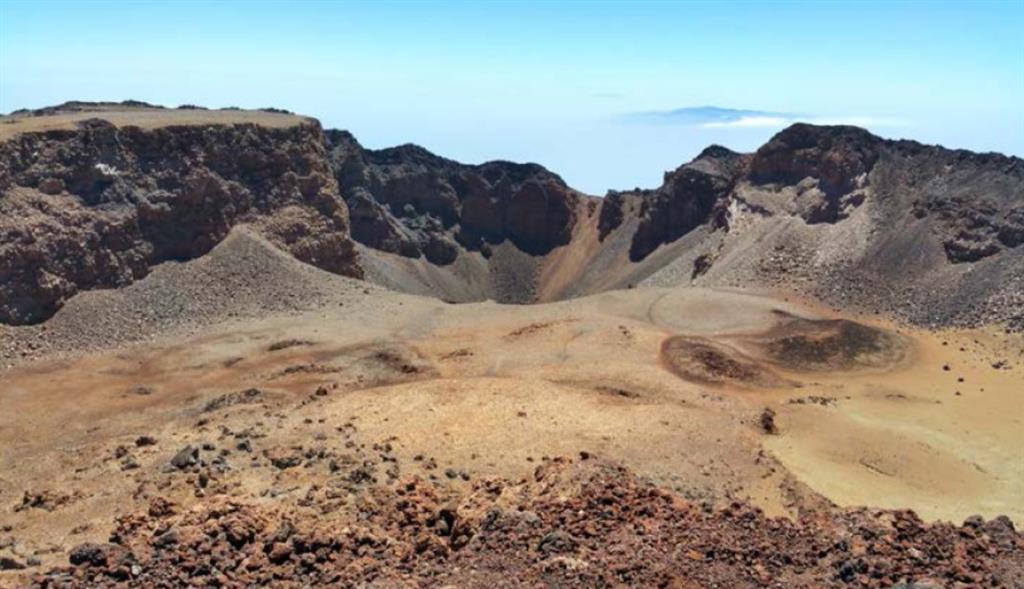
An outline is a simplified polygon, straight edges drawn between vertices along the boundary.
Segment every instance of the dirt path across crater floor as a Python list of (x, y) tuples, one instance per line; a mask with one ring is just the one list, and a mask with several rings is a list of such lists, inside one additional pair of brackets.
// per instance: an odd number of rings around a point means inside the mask
[[(972, 514), (1024, 521), (1024, 423), (1024, 372), (1020, 341), (983, 332), (926, 333), (875, 323), (842, 322), (808, 306), (750, 293), (700, 289), (634, 289), (546, 305), (444, 304), (435, 300), (385, 293), (352, 295), (345, 305), (209, 328), (187, 341), (131, 347), (82, 357), (26, 365), (4, 373), (0, 387), (0, 524), (11, 541), (0, 547), (0, 554), (46, 566), (66, 563), (66, 550), (84, 541), (106, 541), (119, 514), (143, 508), (157, 495), (189, 507), (219, 494), (270, 505), (282, 497), (315, 499), (344, 473), (343, 498), (363, 487), (416, 473), (455, 493), (468, 491), (480, 477), (522, 478), (555, 456), (595, 455), (626, 465), (640, 476), (693, 501), (724, 505), (734, 498), (748, 500), (772, 516), (789, 516), (824, 503), (914, 510), (926, 520), (962, 521)], [(202, 476), (173, 464), (194, 460), (213, 466)], [(766, 433), (761, 416), (766, 407), (774, 412), (775, 434)]]

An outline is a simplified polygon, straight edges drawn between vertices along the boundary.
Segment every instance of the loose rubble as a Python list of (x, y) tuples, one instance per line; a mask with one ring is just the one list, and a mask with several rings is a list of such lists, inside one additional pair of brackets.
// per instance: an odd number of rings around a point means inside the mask
[(891, 588), (900, 586), (1013, 587), (1024, 581), (1024, 538), (1007, 518), (971, 518), (961, 526), (924, 523), (910, 511), (826, 509), (807, 513), (797, 521), (768, 518), (760, 510), (740, 502), (718, 507), (690, 502), (638, 479), (625, 468), (589, 456), (585, 458), (547, 460), (527, 480), (482, 479), (461, 495), (415, 476), (364, 489), (354, 516), (322, 511), (319, 504), (262, 504), (214, 496), (196, 508), (180, 513), (158, 498), (147, 511), (121, 516), (107, 544), (84, 543), (70, 551), (68, 566), (31, 576), (30, 587), (84, 587), (275, 586), (488, 587), (508, 585), (554, 587), (830, 587)]

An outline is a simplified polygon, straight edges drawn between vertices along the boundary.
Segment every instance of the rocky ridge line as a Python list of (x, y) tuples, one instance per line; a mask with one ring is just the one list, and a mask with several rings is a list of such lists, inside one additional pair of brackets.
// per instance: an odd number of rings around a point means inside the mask
[[(739, 154), (715, 145), (667, 175), (659, 189), (608, 193), (604, 200), (582, 195), (541, 165), (500, 162), (463, 165), (413, 145), (367, 150), (345, 131), (322, 131), (314, 120), (281, 130), (251, 124), (175, 126), (146, 130), (103, 122), (101, 112), (75, 129), (20, 134), (0, 145), (0, 322), (14, 325), (44, 321), (79, 290), (121, 287), (147, 274), (154, 264), (203, 256), (237, 224), (248, 224), (301, 260), (331, 272), (368, 277), (392, 288), (461, 302), (486, 298), (519, 303), (558, 299), (638, 284), (775, 287), (926, 326), (973, 325), (998, 322), (1013, 330), (1024, 327), (1024, 246), (1024, 159), (882, 139), (856, 127), (796, 125), (783, 130), (753, 154)], [(118, 106), (71, 103), (25, 115), (40, 116)], [(353, 242), (361, 243), (369, 259), (358, 259)]]

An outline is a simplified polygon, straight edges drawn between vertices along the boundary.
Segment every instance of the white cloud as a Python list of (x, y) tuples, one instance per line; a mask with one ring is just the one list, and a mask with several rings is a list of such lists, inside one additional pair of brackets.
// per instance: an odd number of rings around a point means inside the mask
[(747, 128), (770, 127), (782, 127), (791, 124), (795, 120), (782, 117), (768, 116), (743, 116), (734, 120), (724, 121), (713, 121), (700, 124), (699, 126), (703, 128)]
[(856, 116), (813, 117), (794, 118), (773, 116), (743, 116), (734, 120), (722, 121), (713, 121), (702, 123), (696, 126), (708, 129), (763, 128), (782, 128), (798, 122), (803, 122), (818, 125), (849, 125), (868, 128), (897, 127), (903, 127), (910, 126), (911, 122), (901, 119), (886, 117)]
[(905, 127), (912, 124), (908, 121), (900, 118), (857, 115), (820, 115), (727, 108), (715, 106), (682, 107), (672, 110), (635, 112), (622, 115), (619, 120), (634, 123), (644, 123), (686, 125), (703, 129), (780, 129), (799, 122), (821, 125), (849, 125), (870, 128)]

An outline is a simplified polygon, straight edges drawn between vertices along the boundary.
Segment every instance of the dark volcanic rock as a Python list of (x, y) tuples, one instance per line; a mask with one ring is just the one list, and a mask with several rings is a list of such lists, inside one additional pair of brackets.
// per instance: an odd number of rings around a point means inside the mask
[[(635, 261), (642, 260), (661, 245), (674, 241), (699, 226), (708, 223), (719, 225), (724, 223), (725, 200), (744, 168), (746, 157), (717, 146), (712, 146), (703, 151), (696, 159), (665, 175), (665, 181), (661, 187), (644, 195), (640, 223), (634, 236), (630, 250), (630, 260)], [(609, 224), (614, 220), (615, 214), (609, 212)]]
[(869, 173), (879, 156), (879, 147), (884, 141), (861, 128), (844, 126), (819, 126), (799, 123), (789, 127), (776, 135), (756, 152), (750, 164), (750, 178), (757, 183), (774, 183), (795, 184), (806, 178), (816, 178), (823, 192), (830, 196), (846, 193), (853, 189), (857, 176)]
[(413, 258), (421, 257), (422, 252), (416, 237), (394, 217), (389, 213), (387, 207), (377, 202), (364, 187), (354, 187), (348, 193), (347, 199), (352, 225), (352, 238), (372, 248)]
[(122, 546), (111, 544), (83, 543), (77, 546), (69, 553), (69, 560), (72, 565), (96, 567), (107, 567), (111, 568), (132, 560), (131, 554)]
[(557, 176), (538, 165), (495, 161), (476, 166), (463, 164), (437, 156), (418, 146), (407, 145), (381, 150), (366, 150), (346, 131), (328, 131), (326, 135), (332, 165), (351, 212), (353, 239), (370, 247), (414, 258), (424, 256), (435, 265), (448, 265), (456, 259), (459, 245), (474, 252), (509, 239), (520, 250), (533, 255), (543, 255), (569, 242), (576, 219), (575, 212), (578, 195)]
[(846, 216), (844, 209), (858, 205), (867, 195), (862, 189), (869, 186), (888, 211), (900, 216), (887, 218), (890, 230), (898, 231), (901, 224), (932, 217), (931, 231), (941, 242), (948, 259), (954, 263), (976, 261), (1024, 243), (1024, 165), (1021, 159), (992, 154), (980, 154), (925, 145), (910, 141), (886, 141), (857, 127), (796, 124), (779, 133), (757, 151), (750, 162), (748, 179), (755, 184), (799, 185), (810, 178), (819, 192), (818, 201), (810, 203), (801, 214), (808, 223), (826, 222), (834, 223)]
[(199, 449), (193, 446), (189, 445), (180, 450), (170, 461), (171, 465), (179, 469), (185, 469), (199, 463)]
[(598, 225), (599, 234), (599, 238), (602, 242), (610, 233), (616, 229), (623, 223), (625, 214), (623, 209), (624, 205), (622, 192), (614, 191), (609, 191), (602, 201), (600, 209)]
[(1001, 156), (942, 151), (926, 148), (922, 151), (912, 150), (907, 163), (925, 168), (932, 173), (917, 181), (923, 184), (920, 196), (912, 203), (914, 216), (921, 219), (934, 219), (933, 231), (941, 240), (948, 259), (955, 263), (978, 261), (1007, 249), (1015, 248), (1024, 243), (1024, 189), (1011, 181), (1024, 182), (1024, 162)]
[(17, 570), (22, 570), (28, 567), (27, 565), (15, 558), (7, 556), (0, 556), (0, 571)]
[(780, 191), (788, 187), (796, 190), (795, 208), (807, 223), (835, 223), (845, 218), (871, 194), (885, 214), (886, 231), (899, 232), (902, 225), (924, 219), (951, 263), (976, 261), (1024, 243), (1024, 160), (993, 154), (979, 154), (923, 145), (910, 141), (887, 141), (856, 127), (800, 124), (784, 129), (752, 155), (740, 155), (718, 146), (707, 147), (695, 160), (666, 175), (664, 184), (657, 189), (630, 193), (610, 192), (603, 203), (598, 227), (601, 240), (623, 223), (623, 196), (633, 194), (642, 198), (640, 224), (633, 238), (630, 259), (640, 261), (662, 244), (670, 243), (704, 223), (720, 226), (726, 222), (724, 212), (736, 184), (743, 183)]

